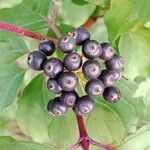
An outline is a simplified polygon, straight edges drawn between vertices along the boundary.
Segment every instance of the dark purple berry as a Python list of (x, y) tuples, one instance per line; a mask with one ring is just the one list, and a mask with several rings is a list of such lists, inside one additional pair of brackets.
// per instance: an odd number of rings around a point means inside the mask
[(86, 83), (85, 88), (86, 93), (91, 96), (97, 96), (102, 94), (104, 90), (104, 85), (101, 80), (97, 79), (94, 79), (90, 80)]
[(81, 28), (77, 28), (73, 33), (72, 31), (71, 36), (75, 38), (77, 46), (78, 45), (82, 45), (87, 41), (90, 39), (90, 35), (88, 31), (83, 27), (79, 27)]
[(78, 53), (72, 52), (74, 53), (70, 53), (65, 56), (64, 61), (64, 65), (66, 69), (70, 71), (74, 71), (78, 70), (81, 66), (82, 65), (82, 61), (81, 57)]
[(98, 78), (101, 72), (101, 68), (98, 62), (99, 61), (93, 60), (87, 60), (83, 65), (82, 70), (84, 75), (91, 79), (95, 79)]
[(59, 74), (63, 72), (63, 63), (61, 62), (62, 61), (56, 58), (52, 58), (48, 59), (44, 64), (44, 67), (43, 68), (44, 72), (48, 77), (53, 78), (57, 77)]
[(54, 99), (49, 101), (48, 106), (47, 104), (47, 109), (49, 113), (55, 116), (60, 116), (64, 115), (67, 110), (67, 107), (60, 102), (60, 98), (58, 97), (57, 97)]
[(111, 60), (106, 61), (106, 67), (109, 69), (113, 70), (117, 70), (122, 68), (124, 64), (124, 60), (123, 57), (116, 54), (110, 59)]
[(122, 70), (111, 70), (109, 71), (113, 74), (115, 81), (116, 81), (120, 80), (122, 76)]
[(58, 46), (63, 53), (69, 53), (73, 51), (76, 45), (75, 43), (75, 39), (73, 37), (69, 36), (67, 36), (60, 38), (60, 40), (58, 42)]
[(78, 97), (78, 95), (75, 91), (71, 91), (69, 92), (63, 92), (61, 95), (60, 99), (62, 103), (68, 107), (74, 107), (75, 104)]
[(101, 55), (102, 51), (101, 45), (96, 41), (94, 40), (90, 40), (86, 42), (85, 42), (82, 48), (82, 52), (85, 57), (89, 59), (97, 58)]
[(73, 110), (74, 110), (75, 113), (80, 116), (81, 115), (87, 114), (91, 112), (94, 108), (95, 104), (94, 100), (90, 97), (90, 96), (87, 95), (83, 96), (78, 99), (76, 104)]
[(102, 51), (102, 52), (99, 58), (104, 60), (108, 60), (112, 58), (114, 55), (114, 50), (110, 43), (108, 43), (104, 42), (106, 43), (101, 43)]
[(110, 70), (102, 70), (101, 74), (100, 74), (99, 78), (103, 83), (105, 86), (106, 87), (108, 87), (114, 84), (115, 81), (115, 77), (114, 76)]
[(73, 91), (76, 87), (78, 82), (78, 78), (76, 76), (73, 72), (65, 72), (61, 74), (58, 80), (58, 82), (61, 87), (64, 91)]
[(47, 86), (49, 90), (50, 91), (56, 94), (58, 94), (62, 92), (62, 88), (58, 85), (57, 80), (50, 78), (49, 78), (47, 82)]
[(27, 62), (28, 66), (33, 69), (39, 71), (43, 69), (43, 65), (47, 59), (46, 55), (42, 52), (38, 51), (34, 51), (32, 52), (28, 55)]
[(121, 96), (120, 90), (116, 87), (112, 86), (105, 88), (104, 93), (103, 91), (103, 96), (105, 100), (111, 103), (115, 103), (118, 102)]
[(39, 45), (39, 50), (43, 52), (45, 55), (49, 56), (53, 54), (55, 50), (55, 43), (53, 41), (47, 40), (46, 41), (42, 41)]

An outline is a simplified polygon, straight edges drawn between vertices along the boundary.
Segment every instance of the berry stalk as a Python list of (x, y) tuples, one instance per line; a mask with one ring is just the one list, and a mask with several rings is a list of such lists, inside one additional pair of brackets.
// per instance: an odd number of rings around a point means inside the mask
[(21, 35), (33, 38), (33, 39), (40, 40), (49, 39), (55, 41), (53, 42), (58, 42), (56, 40), (48, 37), (39, 33), (31, 31), (21, 27), (19, 27), (15, 25), (10, 24), (0, 21), (0, 30), (5, 30), (6, 31), (15, 33)]
[(83, 150), (89, 150), (89, 148), (88, 135), (84, 124), (83, 117), (81, 116), (76, 116), (78, 124), (79, 131), (80, 135), (81, 142)]

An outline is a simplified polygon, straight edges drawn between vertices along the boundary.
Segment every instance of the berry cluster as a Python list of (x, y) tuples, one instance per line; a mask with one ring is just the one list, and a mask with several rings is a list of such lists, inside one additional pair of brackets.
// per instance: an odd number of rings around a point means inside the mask
[[(44, 41), (39, 44), (39, 50), (30, 53), (28, 57), (27, 62), (30, 67), (35, 70), (43, 70), (46, 76), (50, 77), (47, 82), (47, 86), (50, 91), (56, 94), (60, 94), (60, 96), (55, 98), (49, 102), (47, 108), (50, 113), (56, 116), (63, 115), (67, 110), (67, 109), (71, 107), (77, 115), (81, 115), (86, 114), (92, 111), (95, 105), (94, 97), (96, 96), (103, 95), (104, 99), (109, 102), (113, 103), (117, 102), (120, 98), (120, 92), (118, 88), (112, 85), (121, 78), (122, 66), (123, 68), (124, 60), (121, 56), (114, 54), (114, 50), (109, 43), (103, 43), (99, 44), (96, 40), (90, 40), (90, 34), (85, 28), (81, 27), (64, 37), (60, 38), (58, 42), (58, 48), (64, 53), (65, 53), (64, 57), (63, 62), (57, 58), (53, 57), (47, 58), (47, 56), (51, 56), (55, 51), (55, 45), (53, 41), (47, 40), (49, 41)], [(75, 91), (78, 83), (78, 78), (76, 75), (76, 71), (80, 69), (82, 66), (82, 72), (85, 77), (89, 80), (85, 85), (85, 92), (88, 94), (81, 97), (79, 97), (78, 93)], [(82, 51), (83, 55), (85, 59), (84, 63), (82, 57), (78, 53), (74, 52), (75, 46), (82, 46)], [(102, 59), (105, 63), (106, 69), (102, 70), (99, 60)]]

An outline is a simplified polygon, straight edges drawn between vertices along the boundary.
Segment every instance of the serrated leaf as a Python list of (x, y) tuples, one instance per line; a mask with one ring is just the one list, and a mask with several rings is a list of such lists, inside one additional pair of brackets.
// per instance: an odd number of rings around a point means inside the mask
[(116, 46), (116, 41), (119, 37), (121, 35), (125, 33), (131, 32), (131, 30), (133, 30), (139, 26), (143, 25), (148, 21), (150, 20), (150, 16), (149, 9), (150, 1), (148, 0), (144, 1), (134, 0), (120, 0), (119, 2), (116, 0), (112, 0), (112, 3), (110, 11), (109, 10), (105, 18), (105, 21), (108, 28), (109, 38), (112, 43)]
[(50, 4), (51, 0), (42, 0), (44, 1), (38, 0), (23, 0), (20, 4), (16, 6), (11, 8), (1, 9), (0, 12), (0, 20), (3, 21), (14, 24), (31, 29), (32, 30), (38, 30), (42, 29), (47, 28), (47, 24), (44, 18), (45, 17), (48, 15), (49, 9)]
[(97, 7), (89, 3), (86, 3), (82, 5), (75, 4), (72, 0), (62, 0), (61, 3), (61, 9), (59, 13), (59, 17), (62, 18), (61, 21), (61, 23), (66, 24), (68, 24), (74, 27), (78, 27), (84, 24), (86, 21), (91, 15), (95, 10), (96, 8)]
[(125, 34), (121, 36), (119, 42), (118, 49), (120, 53), (125, 59), (124, 73), (126, 77), (134, 79), (137, 76), (150, 76), (150, 56), (149, 58), (150, 52), (149, 50), (150, 46), (150, 30), (145, 28), (139, 28), (139, 29), (135, 31), (128, 34)]
[(4, 109), (5, 108), (9, 105), (17, 98), (17, 94), (20, 86), (22, 84), (25, 71), (24, 70), (13, 65), (0, 65), (0, 88), (1, 86), (0, 95), (0, 110)]
[(54, 97), (54, 95), (48, 91), (47, 87), (45, 83), (43, 74), (39, 74), (41, 75), (36, 76), (27, 86), (24, 90), (22, 95), (18, 101), (17, 120), (18, 123), (22, 131), (28, 135), (31, 136), (34, 141), (42, 143), (49, 143), (48, 129), (47, 128), (49, 123), (51, 119), (48, 115), (47, 110), (47, 105), (48, 101)]
[[(134, 124), (138, 117), (138, 113), (139, 109), (142, 113), (142, 106), (138, 99), (134, 98), (133, 96), (137, 88), (138, 87), (136, 83), (131, 81), (122, 80), (118, 82), (116, 86), (118, 86), (121, 91), (122, 94), (121, 99), (118, 103), (114, 104), (107, 103), (102, 97), (100, 97), (96, 98), (97, 102), (96, 109), (88, 116), (87, 121), (87, 125), (89, 133), (89, 135), (98, 141), (101, 141), (105, 143), (110, 143), (108, 144), (115, 142), (117, 143), (122, 141), (127, 135), (130, 132), (133, 122)], [(140, 108), (140, 109), (137, 108), (141, 107)]]
[(150, 141), (149, 143), (150, 135), (150, 126), (148, 125), (149, 126), (145, 126), (138, 130), (135, 134), (130, 136), (125, 140), (123, 144), (118, 147), (117, 150), (149, 150), (150, 148)]
[(57, 149), (65, 150), (72, 145), (75, 144), (75, 143), (78, 139), (79, 138), (77, 125), (76, 118), (76, 117), (72, 110), (70, 111), (68, 111), (64, 116), (60, 117), (53, 117), (53, 118), (50, 123), (48, 128), (49, 130), (49, 135), (51, 142), (52, 145), (56, 145)]
[(13, 34), (4, 32), (5, 31), (0, 31), (0, 53), (3, 55), (0, 60), (0, 64), (5, 63), (3, 64), (8, 64), (13, 62), (18, 58), (26, 53), (27, 53), (27, 48), (22, 38)]
[(18, 150), (16, 149), (23, 150), (50, 150), (55, 149), (50, 147), (49, 147), (35, 143), (28, 142), (18, 141), (15, 140), (10, 137), (0, 137), (0, 149), (3, 150)]

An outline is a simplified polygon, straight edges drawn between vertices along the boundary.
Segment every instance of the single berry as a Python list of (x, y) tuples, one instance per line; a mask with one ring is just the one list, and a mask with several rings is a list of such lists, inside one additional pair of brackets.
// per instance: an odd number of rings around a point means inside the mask
[(105, 86), (106, 87), (108, 87), (114, 84), (115, 81), (115, 77), (114, 76), (110, 70), (102, 70), (101, 74), (100, 74), (99, 78), (103, 83)]
[(43, 68), (44, 72), (48, 77), (53, 78), (57, 77), (59, 74), (63, 72), (63, 63), (61, 62), (62, 61), (56, 58), (51, 58), (47, 60), (44, 64)]
[(70, 71), (74, 71), (78, 70), (81, 66), (82, 64), (82, 60), (81, 56), (77, 53), (73, 52), (74, 53), (70, 53), (65, 56), (64, 61), (64, 63), (63, 61), (65, 68), (66, 66), (66, 69)]
[(36, 70), (40, 71), (41, 70), (43, 69), (43, 65), (47, 59), (46, 55), (42, 52), (38, 51), (34, 51), (32, 52), (28, 55), (27, 62), (28, 66), (33, 69)]
[(75, 39), (73, 37), (69, 36), (67, 36), (60, 38), (60, 40), (58, 42), (58, 46), (63, 53), (69, 53), (73, 51), (76, 45), (75, 43)]
[(74, 109), (73, 109), (76, 114), (78, 115), (82, 115), (90, 113), (94, 108), (95, 104), (94, 100), (89, 96), (87, 95), (80, 97), (77, 102)]
[(104, 42), (106, 43), (101, 43), (102, 51), (102, 52), (99, 58), (105, 60), (110, 60), (114, 55), (114, 50), (110, 43), (108, 43)]
[(124, 60), (123, 57), (119, 56), (120, 55), (115, 54), (110, 60), (106, 61), (106, 68), (114, 70), (117, 70), (122, 68), (124, 64)]
[(122, 76), (122, 70), (111, 70), (109, 71), (113, 74), (115, 81), (116, 81), (120, 80)]
[(55, 116), (60, 116), (64, 115), (67, 110), (67, 107), (65, 105), (61, 104), (60, 99), (61, 98), (57, 97), (54, 99), (49, 101), (48, 106), (47, 104), (47, 109), (49, 113)]
[(78, 95), (75, 91), (71, 91), (69, 92), (63, 92), (61, 95), (60, 99), (62, 103), (68, 107), (74, 107), (75, 104), (78, 97)]
[(84, 75), (91, 79), (94, 79), (98, 78), (101, 72), (101, 68), (98, 62), (99, 61), (93, 60), (88, 60), (83, 64), (82, 69)]
[(112, 103), (114, 103), (118, 102), (121, 96), (120, 90), (116, 87), (112, 86), (105, 88), (103, 95), (104, 99), (109, 102)]
[(91, 96), (97, 96), (102, 94), (104, 90), (104, 85), (101, 80), (97, 79), (94, 79), (90, 80), (86, 83), (85, 88), (86, 93)]
[(58, 85), (57, 80), (50, 78), (49, 78), (47, 82), (47, 86), (49, 90), (50, 91), (56, 94), (58, 94), (62, 92), (62, 88)]
[(82, 48), (82, 52), (85, 57), (89, 59), (91, 59), (99, 57), (101, 55), (102, 51), (101, 45), (96, 41), (94, 40), (90, 40), (86, 42), (85, 42)]
[(55, 43), (54, 42), (50, 40), (45, 40), (47, 41), (42, 41), (39, 45), (39, 50), (43, 52), (45, 55), (49, 56), (53, 54), (55, 50)]
[(58, 80), (58, 82), (61, 87), (64, 91), (71, 91), (75, 89), (77, 85), (78, 81), (78, 79), (74, 73), (72, 72), (65, 72), (61, 74)]
[(71, 36), (75, 38), (77, 46), (78, 45), (82, 45), (87, 41), (90, 39), (90, 35), (88, 31), (83, 27), (81, 27), (77, 28), (73, 33), (72, 31)]

